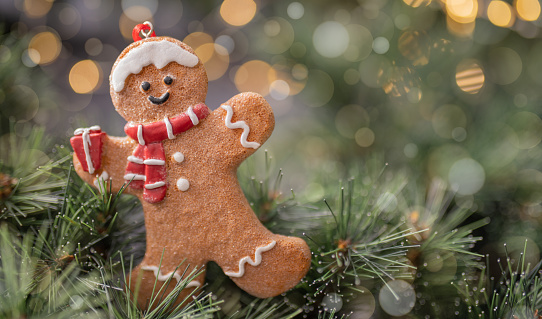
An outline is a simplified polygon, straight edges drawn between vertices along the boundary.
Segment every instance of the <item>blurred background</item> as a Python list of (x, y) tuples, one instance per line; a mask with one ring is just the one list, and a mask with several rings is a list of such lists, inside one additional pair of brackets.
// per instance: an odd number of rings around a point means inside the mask
[(123, 135), (124, 120), (116, 113), (110, 100), (108, 76), (116, 56), (132, 41), (131, 32), (136, 24), (151, 20), (157, 34), (177, 38), (192, 46), (205, 65), (209, 77), (208, 106), (213, 110), (238, 92), (253, 91), (264, 95), (275, 111), (277, 124), (274, 134), (265, 146), (285, 173), (283, 185), (294, 190), (308, 202), (322, 199), (329, 187), (351, 174), (351, 168), (377, 153), (392, 171), (404, 171), (412, 182), (424, 185), (436, 177), (444, 180), (457, 193), (456, 204), (492, 218), (484, 232), (485, 240), (476, 251), (500, 253), (505, 240), (510, 251), (523, 251), (526, 238), (529, 260), (535, 263), (540, 260), (542, 209), (542, 122), (541, 118), (542, 80), (541, 3), (537, 0), (342, 0), (280, 1), (227, 0), (223, 1), (93, 0), (65, 1), (39, 0), (0, 0), (0, 141), (11, 133), (24, 138), (35, 125), (44, 126), (57, 143), (66, 144), (75, 127), (98, 124), (111, 135)]

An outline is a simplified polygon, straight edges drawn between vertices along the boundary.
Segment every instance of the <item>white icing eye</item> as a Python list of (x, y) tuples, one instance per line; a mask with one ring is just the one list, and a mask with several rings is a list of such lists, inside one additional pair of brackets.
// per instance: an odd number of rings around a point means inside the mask
[(142, 90), (144, 91), (148, 91), (150, 88), (150, 83), (145, 81), (145, 83), (144, 81), (141, 85)]
[(165, 81), (163, 82), (167, 85), (171, 85), (173, 81), (173, 78), (169, 76), (166, 76), (163, 81)]

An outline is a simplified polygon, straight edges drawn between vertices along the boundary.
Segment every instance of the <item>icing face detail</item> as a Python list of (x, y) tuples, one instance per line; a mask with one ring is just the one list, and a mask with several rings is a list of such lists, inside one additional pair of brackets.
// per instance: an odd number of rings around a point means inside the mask
[(169, 92), (165, 92), (161, 97), (157, 98), (151, 95), (148, 98), (148, 100), (152, 103), (156, 105), (160, 105), (164, 103), (169, 99), (170, 95), (170, 93)]
[(142, 83), (141, 87), (144, 92), (148, 91), (150, 88), (150, 83), (145, 81), (145, 82)]
[(170, 41), (163, 40), (161, 41), (151, 41), (143, 42), (138, 46), (126, 54), (118, 63), (111, 76), (111, 83), (115, 92), (120, 92), (125, 86), (125, 79), (131, 74), (136, 74), (140, 72), (143, 67), (153, 64), (157, 69), (162, 69), (171, 62), (175, 62), (180, 65), (188, 67), (195, 67), (199, 62), (198, 57), (182, 47)]
[(164, 80), (163, 80), (166, 85), (171, 85), (173, 83), (173, 79), (172, 77), (168, 75), (168, 76), (165, 77)]
[[(187, 111), (189, 107), (205, 102), (207, 86), (205, 71), (201, 63), (194, 67), (187, 67), (173, 62), (159, 70), (153, 65), (144, 66), (139, 74), (132, 74), (127, 77), (124, 89), (120, 92), (111, 91), (112, 100), (115, 107), (121, 116), (129, 122), (142, 123), (147, 123), (159, 121), (164, 121), (164, 117), (171, 118)], [(134, 105), (139, 106), (134, 109)]]

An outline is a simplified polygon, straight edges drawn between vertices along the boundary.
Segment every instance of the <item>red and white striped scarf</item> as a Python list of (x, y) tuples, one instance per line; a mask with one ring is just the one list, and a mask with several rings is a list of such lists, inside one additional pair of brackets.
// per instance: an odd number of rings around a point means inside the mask
[(199, 104), (190, 108), (186, 112), (174, 117), (168, 119), (167, 117), (162, 121), (155, 122), (148, 124), (139, 124), (127, 123), (124, 129), (127, 135), (140, 143), (129, 158), (125, 173), (124, 180), (131, 181), (130, 187), (137, 189), (143, 189), (143, 197), (147, 202), (156, 203), (162, 201), (165, 196), (167, 187), (166, 180), (167, 176), (165, 162), (165, 155), (162, 141), (169, 139), (173, 139), (179, 134), (186, 131), (196, 125), (211, 112), (205, 104)]

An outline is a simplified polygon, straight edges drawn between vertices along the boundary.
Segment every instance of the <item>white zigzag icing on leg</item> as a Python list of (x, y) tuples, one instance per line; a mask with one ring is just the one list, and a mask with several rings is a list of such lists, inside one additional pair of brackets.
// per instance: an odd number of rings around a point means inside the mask
[(245, 263), (248, 263), (253, 266), (258, 266), (261, 262), (262, 258), (261, 254), (264, 252), (268, 251), (273, 248), (276, 244), (276, 241), (273, 240), (269, 245), (263, 246), (257, 248), (255, 254), (255, 259), (254, 261), (248, 256), (241, 258), (239, 262), (239, 271), (237, 272), (225, 272), (226, 275), (232, 277), (241, 277), (244, 275), (245, 269)]
[(230, 122), (233, 116), (233, 110), (231, 106), (227, 105), (222, 105), (220, 106), (228, 112), (225, 119), (225, 125), (230, 129), (237, 129), (242, 128), (243, 132), (240, 139), (241, 145), (246, 148), (251, 148), (256, 149), (260, 147), (260, 144), (256, 142), (248, 142), (247, 139), (250, 129), (246, 122), (242, 121), (238, 121), (234, 123)]
[[(177, 280), (177, 282), (181, 281), (182, 278), (178, 272), (172, 273), (174, 272), (170, 272), (166, 274), (162, 274), (161, 270), (156, 266), (142, 266), (141, 269), (151, 271), (153, 271), (155, 276), (156, 277), (158, 281), (164, 281), (168, 280), (171, 276), (173, 273), (173, 278)], [(196, 280), (194, 280), (189, 282), (185, 288), (197, 287), (202, 286), (200, 282)]]

